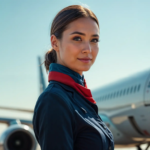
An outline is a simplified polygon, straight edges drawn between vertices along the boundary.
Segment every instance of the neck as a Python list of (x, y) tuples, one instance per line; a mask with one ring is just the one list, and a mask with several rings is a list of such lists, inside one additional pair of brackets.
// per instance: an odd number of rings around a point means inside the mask
[(83, 71), (80, 71), (74, 70), (70, 68), (66, 65), (65, 64), (58, 61), (57, 60), (57, 64), (63, 65), (64, 66), (72, 70), (77, 73), (82, 77), (82, 75)]
[(75, 81), (76, 82), (84, 86), (84, 75), (81, 75), (77, 72), (73, 70), (68, 67), (65, 66), (61, 64), (55, 63), (51, 63), (49, 67), (49, 71), (51, 72), (52, 71), (60, 72), (68, 75), (72, 77)]

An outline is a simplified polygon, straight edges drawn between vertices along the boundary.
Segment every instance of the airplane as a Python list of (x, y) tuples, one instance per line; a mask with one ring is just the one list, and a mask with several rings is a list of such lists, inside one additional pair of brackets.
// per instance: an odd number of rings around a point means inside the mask
[(99, 115), (101, 118), (109, 128), (112, 131), (114, 138), (115, 147), (137, 147), (137, 150), (141, 150), (143, 149), (139, 146), (142, 144), (147, 144), (146, 150), (150, 147), (150, 70), (146, 70), (146, 71), (139, 72), (134, 75), (121, 79), (120, 80), (104, 86), (91, 91), (94, 99), (96, 100), (98, 107), (98, 111)]
[[(147, 144), (146, 150), (150, 147), (150, 70), (146, 70), (146, 71), (135, 74), (125, 78), (118, 81), (96, 89), (91, 91), (94, 99), (95, 99), (98, 106), (99, 111), (99, 115), (112, 132), (114, 137), (115, 148), (120, 147), (124, 148), (131, 147), (137, 147), (137, 150), (142, 150), (141, 145), (143, 144)], [(37, 146), (37, 142), (32, 128), (32, 120), (27, 120), (11, 118), (0, 118), (0, 123), (6, 123), (9, 127), (4, 131), (0, 137), (0, 150), (9, 150), (13, 149), (22, 150), (35, 150)], [(39, 64), (40, 80), (40, 94), (46, 87), (42, 70), (40, 56), (38, 59)], [(20, 111), (33, 113), (33, 110), (28, 110), (16, 108), (0, 107), (0, 109), (10, 110), (15, 111)]]

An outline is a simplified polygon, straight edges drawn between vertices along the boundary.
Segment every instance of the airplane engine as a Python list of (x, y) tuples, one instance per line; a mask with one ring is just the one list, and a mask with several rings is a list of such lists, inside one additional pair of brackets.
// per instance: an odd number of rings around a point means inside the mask
[(37, 142), (35, 138), (33, 130), (28, 126), (27, 125), (19, 124), (15, 124), (10, 126), (9, 126), (2, 134), (0, 138), (0, 150), (36, 150), (37, 144)]

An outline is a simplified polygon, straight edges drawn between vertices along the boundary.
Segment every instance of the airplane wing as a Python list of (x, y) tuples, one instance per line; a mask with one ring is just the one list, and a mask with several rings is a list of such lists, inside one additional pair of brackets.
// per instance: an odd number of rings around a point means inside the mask
[(18, 120), (22, 123), (20, 124), (25, 124), (31, 127), (32, 127), (32, 120), (16, 119), (17, 118), (8, 118), (0, 117), (0, 123), (4, 123), (8, 125), (10, 125), (10, 123), (16, 120)]
[[(17, 118), (12, 118), (0, 117), (0, 123), (4, 123), (8, 125), (8, 126), (14, 121), (19, 120), (21, 124), (24, 124), (29, 126), (32, 127), (32, 120), (29, 120)], [(33, 113), (33, 110), (29, 110), (25, 109), (16, 108), (4, 107), (0, 106), (0, 109), (3, 110), (18, 111), (28, 113)]]
[(19, 111), (24, 112), (33, 113), (33, 110), (27, 109), (14, 108), (8, 107), (4, 107), (0, 106), (0, 109), (9, 110), (15, 111)]
[[(41, 64), (43, 63), (41, 63), (41, 59), (42, 58), (38, 57), (39, 72), (39, 77), (40, 81), (39, 79), (40, 85), (40, 93), (43, 92), (43, 91), (46, 87), (44, 79), (44, 76)], [(4, 110), (15, 111), (29, 113), (33, 113), (34, 111), (34, 110), (19, 108), (14, 108), (10, 107), (0, 106), (0, 110)], [(4, 124), (10, 125), (10, 121), (11, 122), (15, 120), (18, 120), (15, 118), (8, 118), (0, 117), (0, 123), (6, 123)], [(24, 124), (31, 126), (32, 126), (32, 121), (30, 120), (18, 119), (23, 125)]]
[(15, 111), (19, 111), (24, 112), (33, 113), (33, 110), (26, 109), (14, 108), (8, 107), (4, 107), (0, 106), (0, 109), (7, 110)]

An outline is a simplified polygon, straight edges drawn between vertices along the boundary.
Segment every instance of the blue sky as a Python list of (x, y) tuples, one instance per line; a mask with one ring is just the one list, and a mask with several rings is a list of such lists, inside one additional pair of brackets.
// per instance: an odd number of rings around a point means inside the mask
[[(0, 78), (0, 105), (4, 105), (20, 107), (33, 108), (39, 94), (39, 78), (37, 62), (37, 56), (41, 56), (43, 58), (46, 51), (51, 47), (50, 42), (50, 37), (49, 35), (51, 23), (57, 12), (66, 6), (73, 4), (82, 4), (91, 9), (98, 17), (100, 25), (100, 44), (99, 42), (100, 50), (95, 63), (89, 71), (84, 73), (88, 86), (91, 89), (108, 84), (119, 79), (134, 73), (150, 68), (150, 44), (149, 40), (150, 30), (150, 18), (149, 20), (150, 12), (149, 8), (150, 4), (150, 1), (126, 0), (109, 0), (105, 1), (99, 0), (91, 1), (93, 0), (83, 0), (79, 1), (71, 0), (62, 0), (64, 1), (56, 0), (51, 2), (50, 0), (40, 1), (33, 0), (31, 1), (8, 0), (6, 1), (0, 0), (0, 21), (1, 26), (0, 31), (0, 71), (1, 69)], [(47, 75), (45, 71), (45, 77), (47, 82)]]
[[(149, 8), (150, 4), (149, 0), (105, 0), (82, 0), (78, 1), (74, 0), (57, 0), (53, 1), (49, 0), (28, 0), (24, 1), (16, 0), (0, 0), (0, 67), (0, 105), (13, 107), (28, 108), (33, 109), (36, 101), (39, 95), (39, 79), (37, 57), (40, 56), (43, 58), (46, 51), (51, 48), (49, 32), (52, 20), (59, 10), (69, 5), (76, 4), (80, 4), (90, 8), (95, 13), (99, 20), (100, 26), (100, 41), (99, 45), (100, 49), (95, 63), (89, 71), (84, 73), (87, 84), (90, 89), (96, 88), (133, 74), (140, 71), (150, 68), (150, 44), (149, 40), (150, 32), (150, 10)], [(46, 81), (48, 85), (46, 72), (44, 69)]]
[[(150, 30), (150, 18), (149, 20), (150, 12), (149, 8), (150, 4), (150, 1), (130, 0), (109, 0), (105, 1), (99, 0), (91, 1), (93, 0), (83, 0), (79, 1), (71, 0), (56, 0), (52, 2), (47, 0), (43, 1), (28, 0), (24, 1), (14, 0), (16, 1), (8, 0), (6, 1), (0, 0), (0, 21), (1, 26), (0, 31), (0, 71), (1, 69), (0, 78), (0, 105), (14, 106), (18, 107), (33, 108), (39, 94), (39, 79), (37, 59), (39, 55), (43, 58), (46, 51), (51, 47), (49, 34), (52, 21), (57, 12), (66, 6), (73, 4), (82, 4), (91, 9), (98, 17), (100, 25), (100, 41), (99, 45), (100, 49), (95, 63), (89, 71), (84, 73), (88, 86), (91, 89), (108, 84), (119, 79), (134, 73), (150, 68), (150, 44), (149, 40)], [(45, 77), (47, 82), (47, 75), (45, 71)]]
[[(51, 23), (57, 12), (66, 6), (73, 4), (82, 4), (91, 9), (98, 17), (100, 25), (100, 41), (99, 45), (100, 49), (95, 63), (89, 71), (84, 73), (88, 86), (91, 89), (108, 84), (119, 79), (134, 73), (150, 68), (150, 44), (149, 40), (150, 30), (150, 18), (149, 20), (150, 12), (149, 8), (150, 4), (150, 1), (130, 0), (109, 0), (105, 1), (99, 0), (91, 1), (93, 0), (83, 0), (79, 1), (71, 0), (62, 0), (64, 1), (56, 0), (51, 2), (50, 0), (41, 1), (29, 0), (24, 1), (14, 0), (16, 1), (8, 0), (6, 1), (0, 0), (0, 21), (1, 26), (0, 31), (0, 71), (1, 69), (0, 78), (0, 105), (14, 106), (18, 107), (33, 108), (39, 94), (39, 76), (38, 71), (37, 56), (41, 56), (43, 58), (46, 51), (51, 48), (49, 35)], [(44, 69), (46, 81), (47, 83), (47, 75)]]

